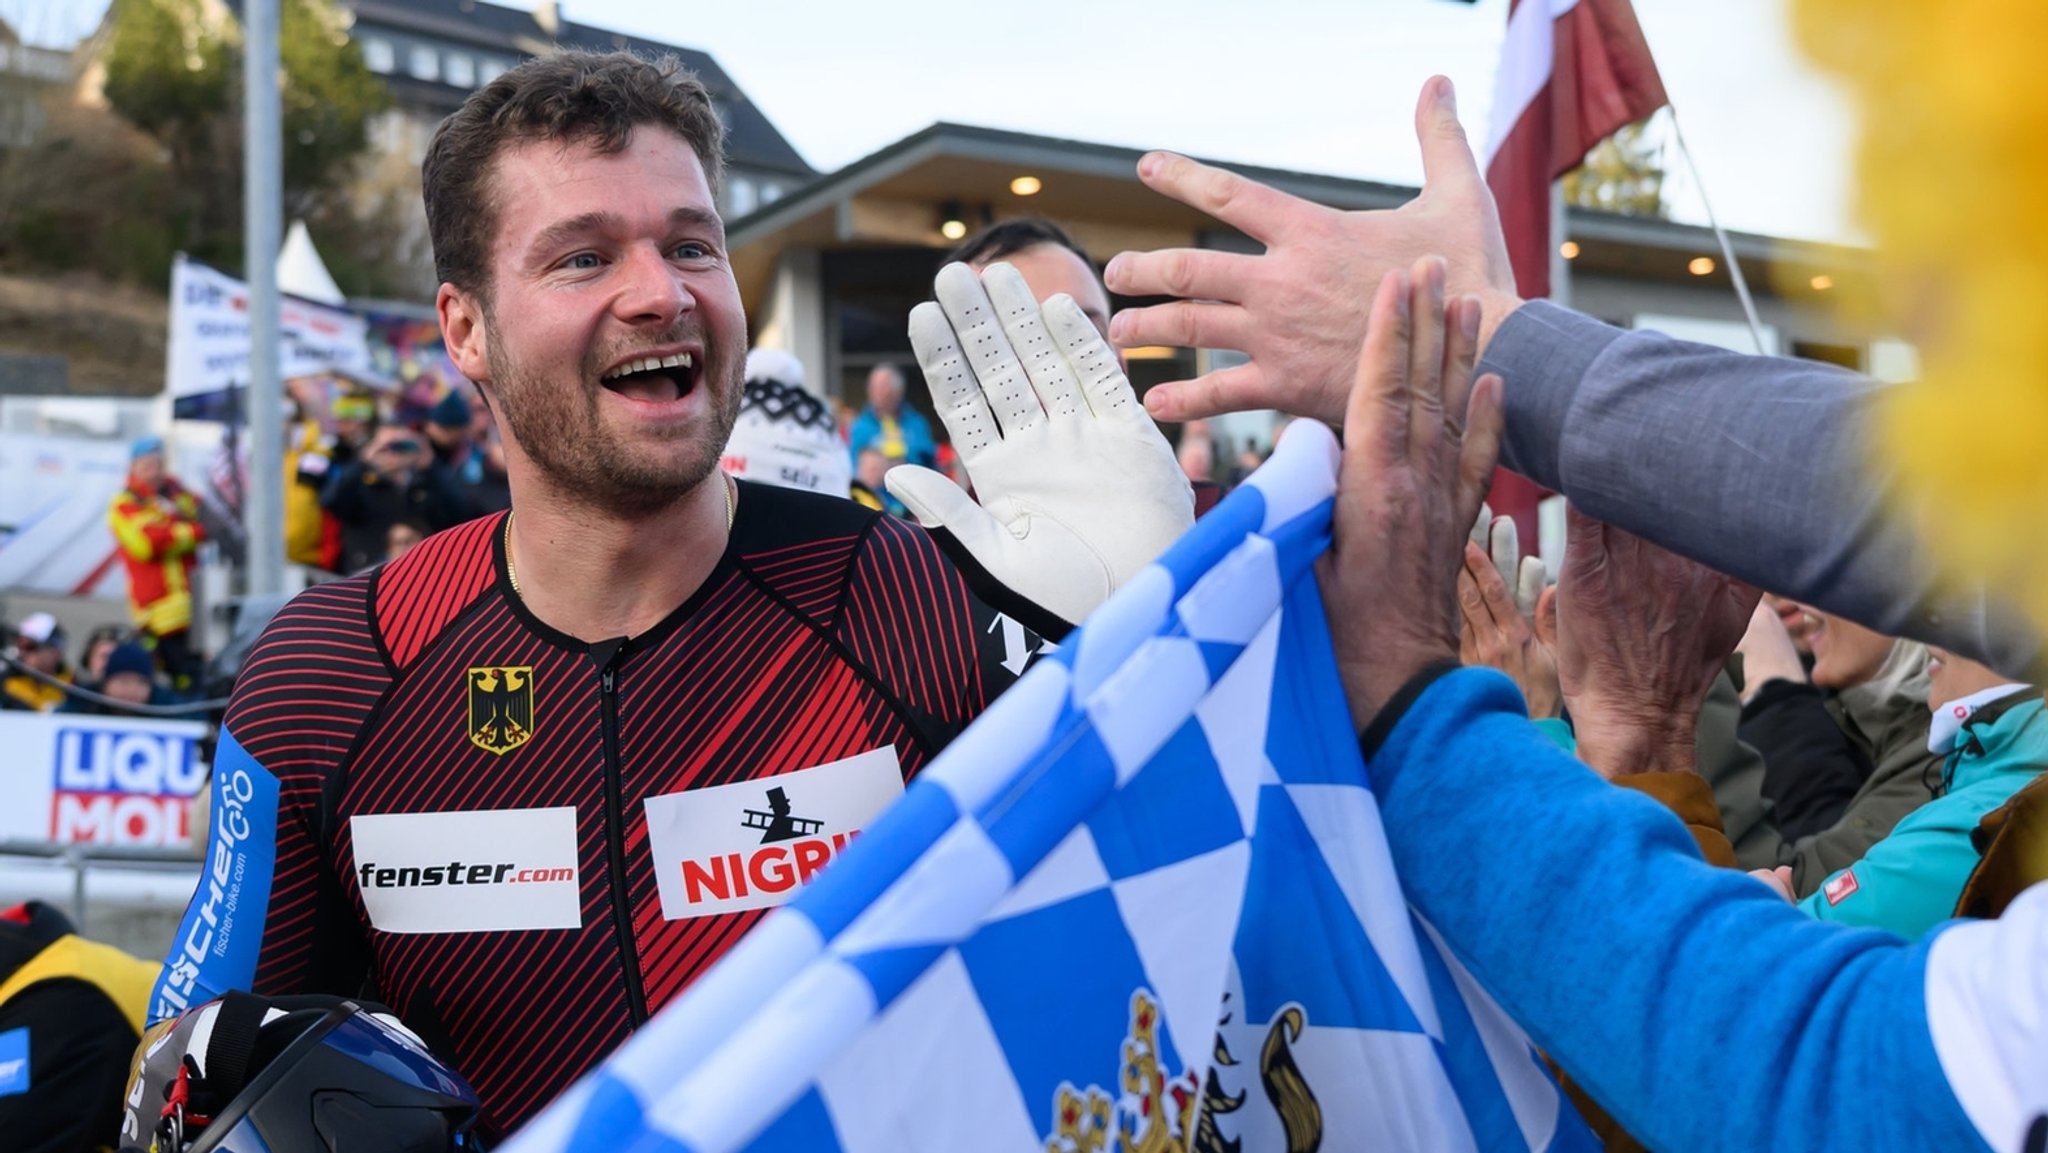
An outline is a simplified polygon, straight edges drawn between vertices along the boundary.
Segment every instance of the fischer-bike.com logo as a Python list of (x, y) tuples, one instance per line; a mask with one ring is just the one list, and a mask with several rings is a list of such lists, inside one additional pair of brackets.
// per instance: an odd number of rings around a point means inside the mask
[(356, 883), (373, 927), (391, 933), (466, 932), (576, 928), (581, 922), (574, 807), (542, 809), (359, 815), (350, 819)]
[(781, 905), (831, 861), (876, 816), (903, 793), (901, 770), (893, 747), (884, 747), (841, 761), (763, 779), (649, 798), (645, 803), (664, 917), (674, 920)]

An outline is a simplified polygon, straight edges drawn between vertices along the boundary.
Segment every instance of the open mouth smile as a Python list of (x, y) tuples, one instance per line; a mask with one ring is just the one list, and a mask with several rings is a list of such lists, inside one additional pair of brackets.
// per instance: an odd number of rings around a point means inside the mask
[(646, 356), (627, 361), (605, 372), (600, 379), (604, 388), (629, 400), (657, 404), (677, 401), (693, 393), (699, 378), (698, 357), (688, 351), (660, 356)]

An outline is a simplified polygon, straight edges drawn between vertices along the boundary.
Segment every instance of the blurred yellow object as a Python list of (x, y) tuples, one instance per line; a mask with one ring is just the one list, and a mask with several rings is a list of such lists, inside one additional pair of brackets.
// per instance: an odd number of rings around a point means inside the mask
[(1840, 295), (1838, 306), (1879, 319), (1920, 345), (1923, 383), (1899, 391), (1886, 416), (1882, 448), (1900, 463), (1914, 507), (1927, 540), (1951, 571), (1989, 579), (2027, 606), (2035, 620), (2048, 626), (2048, 537), (2033, 530), (2048, 503), (2048, 224), (2039, 207), (2048, 178), (2048, 74), (2041, 66), (2041, 45), (2048, 42), (2048, 8), (1984, 0), (1925, 3), (1794, 0), (1795, 32), (1812, 59), (1843, 82), (1860, 115), (1857, 217), (1877, 246), (1881, 270), (1875, 300)]

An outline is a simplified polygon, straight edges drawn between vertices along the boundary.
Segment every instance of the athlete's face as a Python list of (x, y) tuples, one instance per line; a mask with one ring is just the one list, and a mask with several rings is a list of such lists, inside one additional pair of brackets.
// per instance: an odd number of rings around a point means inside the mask
[(485, 387), (508, 443), (508, 471), (527, 472), (546, 488), (587, 507), (632, 516), (667, 508), (712, 473), (738, 413), (747, 340), (744, 316), (726, 252), (723, 229), (700, 161), (685, 140), (664, 129), (642, 125), (622, 151), (607, 155), (586, 144), (530, 143), (508, 149), (495, 160), (490, 192), (500, 215), (492, 246), (489, 302), (443, 284), (439, 301), (444, 335), (456, 367)]

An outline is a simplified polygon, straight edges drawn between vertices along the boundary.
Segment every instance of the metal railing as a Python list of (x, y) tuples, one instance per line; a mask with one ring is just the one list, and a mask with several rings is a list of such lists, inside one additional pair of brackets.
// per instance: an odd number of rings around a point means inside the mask
[(83, 924), (86, 918), (89, 896), (87, 876), (94, 868), (165, 875), (199, 872), (201, 862), (194, 851), (186, 848), (119, 846), (88, 844), (64, 844), (16, 839), (0, 839), (0, 858), (27, 858), (59, 862), (72, 871), (71, 912), (75, 923)]
[(137, 704), (125, 702), (46, 674), (23, 663), (12, 649), (0, 650), (0, 668), (26, 676), (45, 685), (59, 689), (67, 695), (115, 709), (118, 713), (142, 717), (176, 718), (196, 714), (203, 714), (225, 708), (228, 702), (226, 698), (193, 701), (164, 705)]

